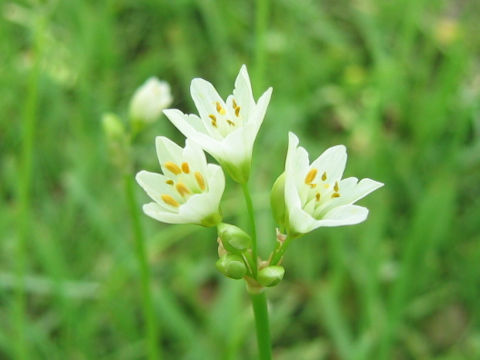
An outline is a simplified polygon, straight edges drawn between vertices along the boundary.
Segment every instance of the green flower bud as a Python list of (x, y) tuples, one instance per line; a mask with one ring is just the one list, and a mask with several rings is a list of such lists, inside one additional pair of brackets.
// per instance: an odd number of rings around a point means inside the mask
[(105, 113), (102, 117), (102, 125), (106, 136), (109, 141), (122, 141), (125, 136), (125, 129), (123, 125), (118, 116), (112, 113)]
[(222, 242), (225, 249), (230, 252), (235, 253), (240, 253), (248, 249), (251, 245), (251, 239), (248, 234), (238, 227), (230, 224), (222, 223), (218, 225), (218, 235)]
[(216, 263), (216, 267), (221, 273), (230, 278), (236, 279), (240, 279), (247, 274), (247, 269), (245, 264), (241, 256), (232, 254), (226, 254), (219, 259)]
[(286, 215), (285, 196), (284, 192), (285, 184), (285, 173), (282, 173), (277, 179), (274, 184), (272, 188), (271, 195), (271, 206), (274, 219), (281, 229), (284, 229), (286, 226)]
[(257, 279), (260, 284), (267, 287), (271, 287), (277, 285), (283, 278), (285, 271), (283, 267), (281, 266), (269, 266), (259, 271)]

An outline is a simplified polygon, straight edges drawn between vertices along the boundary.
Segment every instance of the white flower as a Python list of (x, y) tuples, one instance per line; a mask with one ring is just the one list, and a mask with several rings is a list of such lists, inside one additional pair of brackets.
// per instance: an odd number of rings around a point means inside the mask
[(151, 77), (141, 86), (135, 91), (130, 103), (130, 118), (134, 121), (149, 123), (154, 122), (160, 115), (163, 110), (171, 104), (172, 98), (169, 85), (166, 81), (161, 81), (155, 77)]
[(207, 226), (216, 226), (221, 220), (219, 205), (225, 186), (225, 177), (220, 166), (213, 164), (207, 164), (204, 152), (194, 143), (187, 139), (185, 148), (182, 148), (167, 138), (160, 136), (156, 138), (157, 155), (164, 174), (142, 171), (136, 175), (136, 179), (139, 184), (154, 201), (143, 206), (144, 213), (161, 222), (176, 224), (192, 223)]
[(289, 132), (289, 144), (285, 169), (285, 187), (284, 191), (288, 232), (293, 235), (304, 234), (322, 226), (333, 227), (331, 226), (352, 225), (366, 220), (369, 209), (352, 204), (382, 186), (382, 183), (366, 178), (359, 181), (354, 176), (341, 180), (345, 168), (347, 157), (345, 146), (339, 145), (329, 148), (310, 165), (309, 156), (304, 148), (298, 146), (299, 140), (295, 134)]
[(268, 89), (260, 98), (256, 104), (254, 100), (250, 81), (245, 64), (243, 65), (236, 79), (233, 95), (228, 96), (226, 102), (221, 98), (211, 83), (199, 78), (193, 79), (191, 85), (191, 94), (200, 116), (191, 114), (187, 115), (176, 109), (165, 110), (164, 112), (173, 124), (187, 137), (199, 144), (205, 151), (209, 153), (219, 162), (235, 181), (242, 183), (247, 182), (250, 171), (253, 146), (256, 136), (263, 121), (273, 88)]

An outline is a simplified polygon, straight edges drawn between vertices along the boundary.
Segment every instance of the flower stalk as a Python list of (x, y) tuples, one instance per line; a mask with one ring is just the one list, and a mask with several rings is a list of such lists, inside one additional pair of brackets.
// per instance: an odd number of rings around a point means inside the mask
[(143, 310), (146, 328), (148, 352), (148, 359), (151, 360), (161, 359), (161, 355), (157, 343), (159, 333), (153, 306), (151, 284), (151, 275), (147, 259), (145, 245), (145, 239), (140, 219), (140, 215), (137, 206), (134, 190), (134, 182), (131, 174), (124, 174), (125, 189), (125, 193), (132, 223), (134, 236), (135, 250), (140, 269), (141, 285), (143, 304), (142, 308)]

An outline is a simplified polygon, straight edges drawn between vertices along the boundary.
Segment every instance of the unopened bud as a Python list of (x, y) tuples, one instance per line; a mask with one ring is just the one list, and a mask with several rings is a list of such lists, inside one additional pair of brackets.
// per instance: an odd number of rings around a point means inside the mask
[(285, 173), (282, 173), (277, 179), (274, 184), (272, 188), (271, 195), (271, 206), (274, 219), (281, 229), (284, 229), (286, 226), (286, 217), (285, 194), (284, 196), (285, 188)]
[(236, 279), (240, 279), (246, 275), (247, 269), (245, 264), (241, 256), (232, 254), (226, 254), (219, 259), (216, 263), (216, 267), (221, 273), (230, 278)]
[(104, 132), (106, 136), (109, 141), (117, 141), (125, 136), (125, 129), (121, 121), (118, 116), (112, 113), (105, 113), (102, 117), (102, 124)]
[(248, 249), (251, 245), (251, 239), (249, 235), (244, 231), (238, 227), (230, 224), (222, 223), (218, 225), (218, 235), (222, 242), (225, 249), (230, 252), (235, 253), (240, 253)]
[(277, 285), (283, 278), (285, 271), (283, 267), (281, 266), (269, 266), (259, 271), (257, 279), (260, 284), (267, 287), (271, 287)]
[(155, 77), (151, 77), (141, 86), (135, 91), (130, 103), (130, 119), (135, 123), (149, 123), (153, 122), (161, 115), (162, 111), (170, 105), (172, 101), (172, 98), (169, 85), (166, 81), (161, 81)]

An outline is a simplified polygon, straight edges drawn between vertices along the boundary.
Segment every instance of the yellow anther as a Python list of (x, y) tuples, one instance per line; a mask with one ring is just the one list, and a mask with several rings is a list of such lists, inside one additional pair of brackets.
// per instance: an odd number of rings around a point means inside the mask
[(195, 172), (194, 175), (197, 182), (199, 186), (202, 191), (206, 188), (204, 179), (200, 172)]
[(172, 206), (174, 207), (178, 207), (181, 205), (171, 196), (166, 194), (162, 194), (164, 195), (161, 195), (162, 200), (167, 204)]
[(229, 125), (231, 126), (235, 126), (235, 123), (232, 121), (228, 119), (226, 120)]
[(218, 101), (216, 103), (216, 108), (217, 112), (221, 114), (221, 115), (225, 115), (226, 113), (226, 111)]
[(233, 109), (235, 110), (238, 106), (234, 98), (232, 101)]
[(340, 193), (336, 192), (332, 194), (331, 197), (332, 198), (336, 198), (340, 197)]
[(176, 175), (180, 174), (181, 172), (180, 166), (179, 168), (175, 163), (168, 161), (170, 162), (166, 162), (164, 166), (170, 171)]
[(181, 167), (184, 173), (188, 174), (190, 171), (189, 164), (187, 162), (183, 162), (181, 165)]
[(309, 184), (310, 188), (312, 188), (312, 189), (316, 187), (318, 185), (314, 183), (310, 183), (312, 184)]
[(339, 188), (338, 181), (336, 181), (334, 187), (334, 191), (337, 192), (339, 191)]
[(166, 180), (166, 184), (171, 185), (175, 184), (174, 183), (174, 181), (170, 179), (168, 180)]
[(307, 174), (304, 181), (305, 181), (305, 184), (311, 184), (311, 183), (315, 178), (317, 174), (317, 170), (316, 168), (312, 168)]
[(317, 192), (315, 196), (316, 200), (316, 201), (320, 201), (320, 198), (321, 196), (319, 192)]
[(191, 193), (189, 189), (186, 186), (186, 185), (180, 182), (179, 181), (176, 185), (176, 188), (178, 192), (181, 196), (184, 196)]
[(216, 120), (212, 120), (211, 123), (213, 127), (217, 128), (217, 124)]
[(325, 170), (324, 173), (323, 172), (321, 179), (323, 180), (321, 181), (326, 181), (327, 177), (327, 174)]
[(211, 114), (208, 116), (210, 117), (212, 121), (216, 121), (216, 119), (215, 115)]
[(240, 108), (241, 107), (236, 107), (235, 110), (235, 115), (238, 117), (239, 116)]

